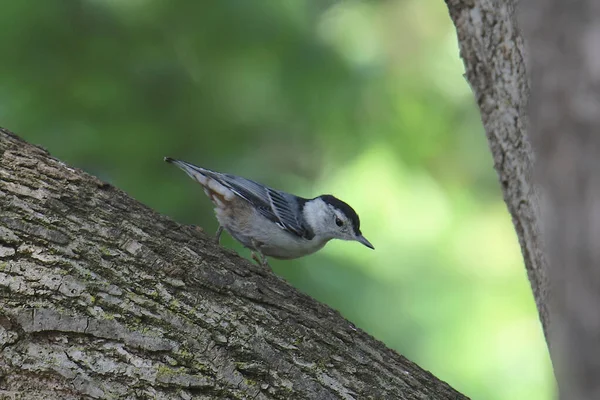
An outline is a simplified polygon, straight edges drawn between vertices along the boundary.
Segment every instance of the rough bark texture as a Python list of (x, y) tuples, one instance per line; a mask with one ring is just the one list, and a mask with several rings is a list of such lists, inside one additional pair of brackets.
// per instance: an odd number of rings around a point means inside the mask
[(537, 156), (536, 173), (544, 193), (544, 205), (543, 214), (552, 286), (552, 325), (550, 331), (553, 357), (562, 398), (571, 400), (600, 399), (600, 231), (600, 4), (597, 0), (582, 0), (574, 2), (559, 0), (530, 0), (522, 4), (521, 16), (531, 58), (532, 94), (530, 111), (531, 119), (530, 136)]
[(6, 131), (0, 129), (0, 395), (18, 398), (85, 398), (210, 399), (463, 399), (467, 398), (344, 320), (338, 313), (300, 293), (270, 272), (220, 247), (195, 227), (181, 226), (134, 201), (116, 188), (50, 157), (44, 150), (27, 144)]
[[(600, 3), (595, 0), (566, 1), (562, 0), (530, 0), (520, 2), (519, 18), (528, 45), (530, 62), (525, 64), (524, 47), (515, 20), (514, 3), (489, 0), (446, 0), (457, 30), (468, 79), (476, 96), (507, 204), (514, 221), (558, 380), (561, 398), (578, 400), (600, 398), (600, 311), (600, 173), (600, 55)], [(531, 175), (533, 156), (526, 137), (526, 110), (531, 114), (530, 137), (535, 156), (535, 176)], [(527, 73), (532, 79), (530, 105)], [(541, 233), (548, 253), (544, 257)], [(543, 200), (541, 213), (538, 200)], [(530, 182), (536, 182), (536, 192)]]
[(506, 204), (511, 215), (521, 248), (543, 329), (547, 339), (550, 320), (548, 305), (549, 281), (540, 229), (538, 196), (532, 184), (533, 153), (526, 133), (529, 90), (524, 43), (517, 26), (513, 0), (502, 1), (492, 0), (445, 0), (457, 31), (461, 56), (464, 62), (467, 79), (474, 93), (479, 108)]

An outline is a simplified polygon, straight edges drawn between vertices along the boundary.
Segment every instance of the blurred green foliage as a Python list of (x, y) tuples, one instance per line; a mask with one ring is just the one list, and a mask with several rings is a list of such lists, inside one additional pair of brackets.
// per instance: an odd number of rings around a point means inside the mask
[[(214, 169), (239, 174), (309, 198), (327, 191), (351, 203), (361, 216), (363, 232), (376, 247), (375, 252), (355, 243), (333, 242), (318, 254), (296, 261), (271, 261), (275, 271), (301, 290), (334, 307), (355, 324), (474, 399), (546, 399), (553, 393), (549, 361), (512, 225), (501, 196), (477, 110), (462, 71), (455, 34), (443, 2), (411, 0), (378, 1), (222, 0), (215, 2), (160, 0), (110, 0), (30, 1), (0, 0), (0, 124), (30, 141), (47, 147), (55, 156), (113, 183), (143, 202), (183, 223), (200, 225), (212, 234), (217, 227), (210, 204), (199, 188), (181, 172), (161, 161), (166, 154)], [(223, 244), (247, 254), (228, 237)]]

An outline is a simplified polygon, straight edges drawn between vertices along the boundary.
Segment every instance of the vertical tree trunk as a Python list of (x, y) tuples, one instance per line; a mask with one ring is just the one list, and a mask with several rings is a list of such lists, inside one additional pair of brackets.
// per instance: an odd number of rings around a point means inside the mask
[(536, 177), (540, 182), (544, 196), (543, 215), (550, 267), (552, 324), (550, 328), (553, 357), (561, 394), (567, 400), (600, 399), (600, 2), (593, 0), (583, 0), (570, 2), (559, 0), (529, 0), (523, 2), (521, 16), (531, 58), (532, 94), (530, 109), (531, 121), (530, 135), (536, 155)]
[[(559, 383), (561, 394), (566, 399), (595, 399), (600, 397), (600, 227), (600, 5), (597, 1), (530, 0), (521, 2), (520, 20), (525, 32), (531, 60), (526, 64), (524, 43), (516, 24), (513, 1), (473, 0), (446, 0), (449, 10), (456, 27), (467, 77), (476, 96), (506, 201), (518, 235), (529, 277)], [(526, 133), (529, 95), (528, 75), (533, 77), (529, 134), (532, 146)], [(535, 173), (532, 177), (533, 155), (535, 151)], [(549, 253), (544, 254), (544, 242)]]
[(534, 156), (526, 133), (527, 123), (526, 109), (529, 95), (529, 84), (526, 67), (524, 43), (517, 26), (513, 0), (502, 1), (490, 0), (445, 0), (457, 31), (461, 56), (464, 62), (467, 79), (474, 93), (481, 116), (506, 204), (511, 215), (521, 248), (527, 272), (544, 332), (547, 339), (550, 316), (548, 306), (549, 280), (541, 237), (538, 199), (532, 183), (531, 174)]

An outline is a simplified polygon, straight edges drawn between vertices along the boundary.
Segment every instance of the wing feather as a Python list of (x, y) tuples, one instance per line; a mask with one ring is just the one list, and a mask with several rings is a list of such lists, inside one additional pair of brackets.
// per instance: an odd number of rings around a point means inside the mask
[(300, 237), (311, 239), (314, 235), (304, 222), (301, 212), (301, 202), (305, 200), (284, 192), (275, 190), (248, 179), (228, 174), (224, 174), (199, 167), (183, 161), (166, 158), (166, 161), (173, 163), (182, 169), (191, 177), (206, 187), (226, 194), (228, 192), (221, 189), (217, 186), (221, 185), (248, 202), (264, 216), (285, 230)]
[(303, 223), (303, 219), (301, 215), (300, 204), (298, 204), (298, 200), (289, 194), (276, 191), (272, 189), (266, 189), (269, 196), (272, 210), (286, 229), (292, 231), (297, 235), (303, 237), (307, 237), (308, 233), (306, 228)]
[(300, 213), (300, 205), (295, 196), (266, 187), (256, 182), (243, 178), (227, 174), (222, 174), (222, 183), (231, 188), (236, 194), (250, 203), (264, 216), (277, 224), (284, 229), (301, 237), (308, 237), (310, 234), (303, 223), (302, 217)]

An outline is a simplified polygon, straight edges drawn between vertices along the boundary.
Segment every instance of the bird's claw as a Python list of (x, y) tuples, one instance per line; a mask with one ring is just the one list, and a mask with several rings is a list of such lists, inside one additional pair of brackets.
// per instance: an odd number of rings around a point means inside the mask
[(221, 226), (219, 226), (215, 235), (214, 241), (215, 239), (216, 244), (220, 244), (220, 238), (223, 231), (223, 227)]

